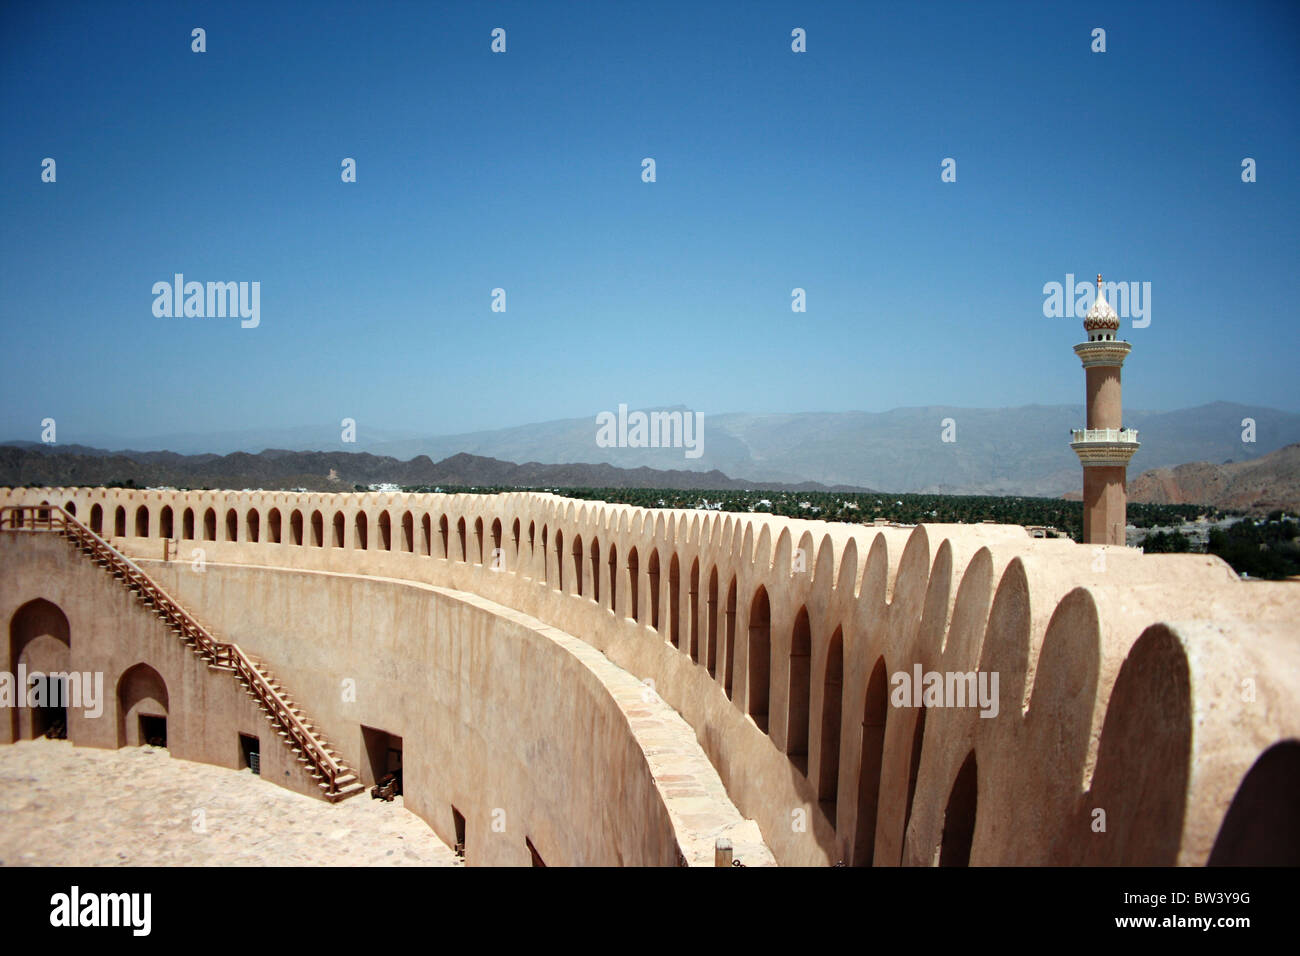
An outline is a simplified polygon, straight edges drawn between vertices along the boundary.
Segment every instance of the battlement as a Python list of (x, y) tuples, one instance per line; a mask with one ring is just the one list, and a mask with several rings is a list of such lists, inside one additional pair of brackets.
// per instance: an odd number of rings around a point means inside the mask
[[(1228, 847), (1221, 833), (1235, 796), (1257, 759), (1300, 734), (1300, 651), (1293, 638), (1300, 593), (1293, 584), (1242, 583), (1223, 561), (1202, 555), (1145, 555), (1128, 548), (1084, 546), (1002, 525), (923, 525), (910, 529), (829, 523), (768, 515), (645, 509), (530, 492), (478, 495), (0, 488), (0, 505), (49, 503), (65, 507), (216, 620), (227, 615), (252, 634), (275, 628), (294, 639), (272, 607), (295, 606), (302, 578), (410, 582), (489, 600), (575, 636), (642, 681), (689, 723), (741, 814), (756, 820), (778, 863), (1201, 864), (1231, 851), (1240, 859), (1269, 851), (1248, 831)], [(922, 707), (895, 694), (899, 674), (998, 675), (996, 715), (922, 695)], [(235, 609), (239, 589), (213, 586), (260, 574), (270, 592)], [(365, 649), (332, 641), (326, 612), (324, 628), (310, 637), (346, 660)], [(804, 831), (790, 828), (796, 809), (808, 818)]]

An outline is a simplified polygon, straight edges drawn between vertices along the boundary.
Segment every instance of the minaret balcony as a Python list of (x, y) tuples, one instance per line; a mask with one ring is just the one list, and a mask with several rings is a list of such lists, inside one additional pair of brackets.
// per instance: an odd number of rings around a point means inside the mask
[(1085, 429), (1073, 429), (1071, 446), (1084, 466), (1127, 466), (1131, 458), (1140, 446), (1137, 429)]
[(1107, 340), (1097, 340), (1081, 343), (1074, 346), (1074, 350), (1080, 359), (1085, 369), (1095, 366), (1122, 366), (1131, 350), (1131, 344), (1123, 340), (1111, 339)]

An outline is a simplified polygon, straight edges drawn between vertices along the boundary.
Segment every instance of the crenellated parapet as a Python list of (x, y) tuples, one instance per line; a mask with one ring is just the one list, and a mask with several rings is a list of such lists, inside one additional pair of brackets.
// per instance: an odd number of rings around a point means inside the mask
[[(1295, 640), (1300, 591), (1294, 583), (1241, 582), (1217, 557), (1142, 554), (1132, 549), (1033, 538), (1021, 527), (982, 524), (879, 528), (750, 514), (648, 509), (527, 492), (492, 495), (376, 493), (200, 492), (51, 488), (0, 490), (0, 504), (61, 504), (144, 565), (184, 562), (408, 581), (480, 596), (580, 638), (652, 689), (689, 723), (740, 812), (757, 820), (779, 863), (1200, 864), (1277, 852), (1265, 837), (1271, 796), (1246, 778), (1256, 762), (1293, 761), (1300, 730), (1300, 644)], [(1257, 813), (1234, 817), (1229, 808), (1243, 785)], [(328, 621), (310, 639), (329, 641)]]

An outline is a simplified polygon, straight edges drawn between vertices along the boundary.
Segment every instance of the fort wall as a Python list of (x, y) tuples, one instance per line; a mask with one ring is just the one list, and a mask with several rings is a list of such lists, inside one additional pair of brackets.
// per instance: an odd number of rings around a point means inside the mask
[[(1128, 549), (1031, 538), (1019, 527), (985, 525), (875, 528), (762, 516), (634, 508), (533, 493), (454, 495), (179, 492), (97, 489), (0, 490), (0, 504), (60, 503), (94, 526), (229, 636), (281, 661), (291, 683), (304, 674), (303, 705), (343, 722), (315, 655), (379, 681), (367, 654), (377, 641), (391, 667), (409, 653), (412, 670), (439, 669), (410, 628), (439, 620), (476, 642), (472, 614), (432, 612), (432, 592), (463, 602), (475, 596), (581, 639), (635, 679), (645, 680), (690, 727), (742, 816), (753, 818), (780, 863), (1205, 863), (1239, 785), (1261, 754), (1300, 736), (1300, 662), (1295, 623), (1299, 595), (1293, 584), (1243, 583), (1216, 557), (1142, 554)], [(889, 694), (895, 676), (921, 671), (998, 673), (1000, 713), (987, 719), (971, 708), (896, 706)], [(426, 708), (446, 708), (450, 688), (408, 686)], [(508, 667), (469, 686), (484, 695), (496, 680), (521, 686)], [(382, 720), (409, 720), (408, 706), (372, 703)], [(555, 688), (530, 681), (528, 702), (555, 695)], [(565, 778), (550, 787), (592, 786), (590, 777)], [(474, 714), (480, 720), (508, 732), (500, 715)]]
[[(141, 744), (140, 715), (166, 718), (166, 748), (174, 757), (236, 769), (241, 765), (240, 733), (258, 739), (262, 776), (296, 792), (319, 797), (317, 785), (278, 739), (256, 703), (228, 673), (215, 671), (197, 657), (125, 588), (54, 535), (4, 535), (0, 535), (0, 611), (7, 626), (8, 672), (16, 674), (23, 644), (32, 645), (62, 630), (65, 652), (56, 659), (25, 660), (27, 674), (57, 665), (61, 670), (103, 674), (100, 716), (87, 716), (85, 707), (67, 707), (67, 737), (77, 745), (110, 749)], [(31, 737), (32, 710), (15, 707), (0, 724), (0, 743)], [(46, 610), (30, 629), (23, 626), (33, 606)], [(48, 626), (62, 616), (62, 628)]]

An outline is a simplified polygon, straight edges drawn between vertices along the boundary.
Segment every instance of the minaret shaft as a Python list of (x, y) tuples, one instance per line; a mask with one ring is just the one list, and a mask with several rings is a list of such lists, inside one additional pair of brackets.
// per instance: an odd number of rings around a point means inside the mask
[(1121, 366), (1098, 366), (1086, 368), (1086, 428), (1091, 429), (1119, 429), (1122, 424), (1121, 379)]
[(1122, 465), (1112, 466), (1091, 466), (1083, 468), (1083, 542), (1090, 544), (1125, 545), (1126, 513), (1126, 467)]
[(1083, 465), (1083, 541), (1088, 544), (1121, 545), (1126, 544), (1126, 473), (1128, 462), (1139, 447), (1136, 430), (1123, 429), (1121, 386), (1121, 369), (1132, 346), (1115, 338), (1120, 326), (1118, 316), (1105, 300), (1100, 274), (1096, 299), (1083, 322), (1089, 338), (1073, 348), (1085, 368), (1086, 392), (1086, 428), (1074, 430), (1072, 446)]

